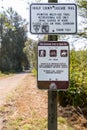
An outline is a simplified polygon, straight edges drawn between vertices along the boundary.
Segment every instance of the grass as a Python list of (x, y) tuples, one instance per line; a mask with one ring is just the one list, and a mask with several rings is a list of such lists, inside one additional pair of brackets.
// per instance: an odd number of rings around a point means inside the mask
[(60, 117), (58, 119), (58, 130), (76, 130), (70, 126), (69, 122), (66, 121), (68, 120), (64, 119), (66, 118)]
[(11, 120), (13, 119), (9, 118), (9, 122), (7, 123), (6, 124), (5, 129), (3, 130), (47, 130), (47, 120), (43, 118), (41, 119), (27, 119), (25, 122), (24, 119), (20, 117), (19, 119), (19, 117), (15, 120)]
[(0, 108), (0, 118), (3, 114), (4, 111), (5, 113), (5, 108), (6, 107), (2, 106)]
[[(24, 120), (23, 117), (19, 117), (17, 118), (14, 120), (13, 121), (10, 117), (8, 121), (9, 122), (7, 122), (5, 127), (4, 130), (48, 130), (47, 125), (47, 120), (48, 119), (44, 118), (30, 119), (28, 118)], [(58, 130), (74, 130), (74, 128), (73, 128), (68, 124), (70, 123), (67, 123), (66, 119), (65, 119), (61, 117), (59, 117), (58, 120)]]
[[(35, 118), (33, 115), (33, 118), (29, 118), (29, 115), (26, 115), (26, 117), (22, 115), (17, 114), (17, 115), (16, 117), (12, 116), (14, 115), (14, 113), (12, 109), (11, 110), (9, 106), (4, 106), (0, 107), (0, 109), (1, 117), (5, 112), (6, 114), (6, 110), (9, 110), (9, 112), (8, 112), (6, 117), (7, 121), (5, 123), (4, 129), (2, 130), (48, 130), (47, 124), (48, 124), (47, 118)], [(58, 124), (57, 122), (58, 126), (58, 130), (76, 130), (70, 126), (69, 122), (67, 122), (67, 120), (65, 118), (61, 117), (58, 118)], [(12, 94), (9, 94), (7, 98), (7, 100), (9, 103), (12, 102), (13, 98), (12, 99)]]
[[(47, 127), (47, 118), (36, 118), (36, 116), (34, 112), (35, 111), (30, 110), (33, 112), (31, 113), (34, 113), (32, 118), (29, 118), (29, 115), (20, 115), (17, 110), (18, 109), (14, 109), (15, 106), (13, 106), (15, 105), (11, 106), (8, 104), (14, 103), (15, 99), (14, 94), (13, 94), (14, 92), (11, 93), (9, 93), (7, 97), (7, 105), (4, 106), (0, 108), (1, 117), (2, 116), (6, 118), (6, 123), (5, 121), (3, 130), (45, 130), (49, 129)], [(69, 124), (65, 118), (59, 117), (58, 120), (58, 130), (74, 130)], [(19, 89), (20, 88), (17, 88), (17, 93)], [(16, 111), (16, 115), (14, 114)], [(26, 111), (25, 112), (26, 114)]]
[[(3, 130), (48, 130), (47, 125), (47, 118), (34, 118), (35, 114), (35, 112), (33, 118), (29, 118), (29, 115), (26, 115), (26, 117), (22, 115), (17, 114), (17, 115), (14, 119), (13, 114), (14, 113), (12, 109), (8, 108), (10, 109), (7, 108), (10, 106), (2, 106), (1, 108), (0, 106), (0, 111), (1, 115), (1, 117), (4, 112), (5, 114), (7, 109), (10, 110), (8, 114), (7, 112), (7, 118), (6, 116), (7, 122), (6, 120), (5, 126)], [(58, 130), (74, 130), (76, 129), (72, 128), (65, 118), (61, 117), (58, 118), (58, 124), (57, 122), (58, 126)], [(11, 96), (14, 94), (10, 93), (7, 97), (7, 102), (9, 103), (13, 101), (14, 100), (14, 96)], [(33, 114), (33, 111), (32, 112)]]
[(14, 74), (15, 73), (5, 72), (3, 74), (0, 70), (0, 77), (10, 76)]
[(4, 76), (5, 74), (0, 71), (0, 77)]
[(13, 101), (14, 99), (13, 95), (13, 91), (9, 93), (6, 98), (6, 102), (9, 103)]
[(33, 69), (32, 72), (36, 77), (37, 74), (37, 70), (35, 69)]

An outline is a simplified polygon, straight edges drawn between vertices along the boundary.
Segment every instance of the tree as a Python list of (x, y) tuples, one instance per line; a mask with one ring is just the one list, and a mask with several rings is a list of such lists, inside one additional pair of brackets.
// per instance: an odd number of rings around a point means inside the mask
[(4, 16), (1, 20), (3, 21), (2, 26), (2, 39), (3, 41), (1, 50), (2, 50), (1, 64), (0, 69), (3, 71), (8, 71), (12, 70), (17, 71), (21, 71), (22, 69), (22, 65), (24, 61), (25, 63), (25, 53), (24, 55), (23, 50), (24, 44), (27, 38), (27, 24), (24, 18), (23, 20), (19, 14), (18, 16), (18, 13), (12, 10), (14, 9), (10, 8), (8, 10), (3, 12), (3, 16)]
[(35, 41), (31, 39), (27, 40), (25, 43), (24, 52), (26, 55), (31, 68), (34, 69), (38, 68), (37, 67), (37, 41)]
[(80, 8), (79, 13), (81, 17), (81, 23), (82, 29), (80, 29), (79, 36), (85, 38), (87, 38), (87, 0), (76, 0), (79, 8), (79, 10)]

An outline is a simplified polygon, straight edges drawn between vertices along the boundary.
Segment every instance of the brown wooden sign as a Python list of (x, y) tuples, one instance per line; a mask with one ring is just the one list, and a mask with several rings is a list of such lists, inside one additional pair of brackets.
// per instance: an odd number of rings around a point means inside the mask
[(69, 86), (69, 46), (68, 42), (52, 42), (50, 41), (44, 42), (43, 41), (38, 43), (38, 71), (37, 80), (38, 88), (43, 89), (50, 89), (55, 90), (57, 89), (62, 90), (66, 90)]

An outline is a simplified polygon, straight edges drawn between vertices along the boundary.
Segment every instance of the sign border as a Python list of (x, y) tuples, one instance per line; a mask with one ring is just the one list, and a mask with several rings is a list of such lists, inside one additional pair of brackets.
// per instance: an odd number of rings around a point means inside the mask
[[(56, 86), (57, 84), (57, 88), (55, 89), (51, 89), (53, 90), (57, 90), (61, 91), (59, 90), (63, 91), (67, 91), (69, 87), (70, 81), (70, 48), (69, 43), (65, 41), (40, 41), (39, 40), (38, 45), (39, 48), (39, 44), (42, 42), (43, 43), (67, 43), (69, 53), (68, 60), (68, 81), (38, 81), (38, 60), (37, 61), (37, 87), (42, 90), (52, 90), (48, 87), (52, 84), (50, 83), (55, 83)], [(37, 53), (38, 54), (38, 49), (37, 48)], [(37, 60), (38, 58), (38, 56), (39, 55), (37, 55)], [(49, 46), (48, 44), (47, 46)], [(43, 46), (43, 45), (42, 44), (42, 46)], [(54, 46), (55, 46), (55, 45), (54, 44)], [(66, 46), (66, 45), (65, 44), (65, 46)], [(59, 85), (60, 85), (60, 86), (59, 87)], [(67, 86), (64, 86), (65, 85)], [(62, 87), (62, 88), (61, 89), (61, 87)]]
[[(51, 35), (60, 34), (76, 34), (77, 32), (77, 8), (76, 4), (68, 3), (52, 3), (54, 4), (50, 3), (38, 3), (40, 4), (36, 3), (32, 3), (31, 5), (30, 3), (30, 33), (33, 34), (43, 34), (41, 35), (46, 34), (53, 34)], [(31, 20), (31, 14), (32, 16), (31, 11), (31, 6), (33, 5), (74, 5), (76, 10), (74, 11), (76, 11), (75, 15), (75, 19), (76, 27), (75, 26), (76, 30), (76, 31), (72, 33), (65, 33), (67, 32), (63, 33), (33, 33), (31, 29), (31, 23), (32, 25)]]

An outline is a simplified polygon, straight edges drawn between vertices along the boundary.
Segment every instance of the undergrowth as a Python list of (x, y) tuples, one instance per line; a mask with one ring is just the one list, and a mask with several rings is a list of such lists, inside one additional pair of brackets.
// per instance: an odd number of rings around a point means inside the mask
[[(39, 118), (32, 119), (28, 119), (24, 121), (25, 120), (21, 117), (16, 118), (18, 119), (12, 120), (10, 117), (9, 119), (5, 126), (3, 130), (47, 130), (48, 129), (47, 126), (48, 128), (47, 123), (47, 119), (45, 118), (41, 118), (37, 119)], [(58, 130), (73, 130), (75, 129), (71, 127), (65, 118), (61, 117), (59, 117), (58, 120)]]

